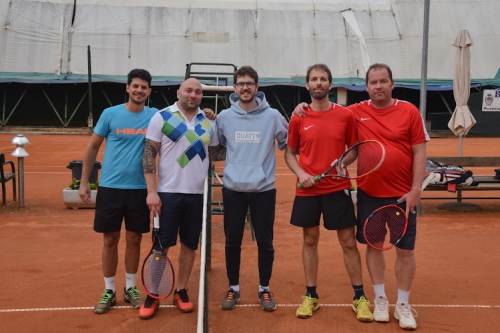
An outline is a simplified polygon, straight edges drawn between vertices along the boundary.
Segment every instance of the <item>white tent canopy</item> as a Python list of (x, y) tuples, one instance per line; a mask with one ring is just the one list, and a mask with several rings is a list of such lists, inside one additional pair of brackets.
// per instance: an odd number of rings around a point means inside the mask
[[(144, 0), (140, 1), (124, 0), (13, 0), (0, 2), (0, 18), (3, 27), (0, 31), (0, 72), (64, 74), (87, 74), (87, 44), (92, 48), (92, 70), (94, 74), (109, 75), (123, 75), (133, 68), (146, 68), (155, 76), (183, 77), (187, 63), (198, 62), (232, 63), (238, 66), (251, 65), (265, 78), (291, 79), (305, 76), (307, 66), (320, 62), (329, 65), (335, 78), (364, 78), (367, 63), (382, 62), (390, 64), (396, 78), (417, 80), (420, 76), (423, 23), (423, 0)], [(500, 8), (500, 0), (433, 0), (431, 4), (428, 67), (429, 78), (453, 79), (455, 50), (451, 45), (458, 31), (467, 29), (475, 42), (471, 55), (471, 79), (492, 78), (500, 66), (500, 25), (497, 18)]]

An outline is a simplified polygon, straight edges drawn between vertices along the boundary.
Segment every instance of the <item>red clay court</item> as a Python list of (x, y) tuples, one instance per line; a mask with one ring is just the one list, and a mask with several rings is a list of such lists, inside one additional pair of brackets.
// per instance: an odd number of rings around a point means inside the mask
[[(139, 320), (137, 311), (124, 304), (121, 292), (125, 283), (123, 259), (124, 243), (122, 238), (117, 278), (117, 305), (106, 315), (95, 315), (92, 310), (103, 289), (101, 265), (102, 236), (92, 231), (94, 209), (66, 209), (62, 199), (62, 191), (71, 181), (71, 171), (66, 168), (70, 160), (81, 160), (90, 135), (61, 135), (24, 132), (31, 143), (25, 147), (29, 155), (25, 160), (25, 208), (18, 208), (12, 201), (11, 183), (7, 184), (7, 206), (0, 206), (1, 295), (2, 303), (0, 307), (1, 332), (128, 332), (137, 331), (160, 332), (196, 332), (197, 313), (184, 314), (172, 307), (172, 296), (161, 302), (162, 307), (152, 320)], [(270, 313), (262, 311), (257, 301), (258, 276), (256, 244), (251, 241), (250, 232), (246, 233), (242, 252), (241, 287), (241, 302), (233, 311), (221, 311), (219, 304), (227, 288), (224, 258), (224, 240), (221, 216), (213, 216), (212, 268), (209, 274), (209, 332), (333, 332), (402, 332), (392, 315), (397, 295), (393, 271), (394, 251), (387, 252), (386, 290), (391, 304), (391, 320), (388, 324), (359, 322), (350, 308), (353, 293), (343, 262), (336, 234), (323, 229), (320, 244), (320, 268), (318, 285), (321, 307), (311, 318), (303, 320), (295, 318), (295, 312), (305, 291), (305, 281), (301, 260), (302, 231), (288, 224), (294, 195), (294, 176), (286, 167), (282, 152), (278, 152), (277, 186), (278, 192), (275, 231), (275, 262), (271, 287), (278, 309)], [(495, 280), (500, 274), (500, 200), (474, 200), (482, 206), (482, 211), (465, 213), (441, 211), (436, 207), (445, 201), (424, 201), (419, 223), (416, 253), (417, 271), (410, 298), (411, 305), (418, 313), (418, 332), (491, 332), (500, 330), (500, 288)], [(463, 156), (500, 156), (500, 138), (464, 138)], [(435, 138), (428, 143), (428, 155), (458, 155), (458, 138)], [(10, 156), (14, 148), (11, 142), (16, 133), (0, 133), (0, 151), (17, 164), (17, 158)], [(189, 293), (197, 308), (198, 304), (199, 263), (197, 258), (189, 284)], [(365, 291), (371, 301), (373, 294), (365, 264), (363, 262)], [(470, 168), (477, 174), (493, 174), (492, 168)], [(144, 235), (143, 256), (147, 253), (150, 244), (148, 235)], [(178, 249), (174, 248), (170, 253), (176, 267)], [(483, 195), (500, 197), (500, 193), (491, 191)], [(437, 192), (426, 192), (424, 196), (443, 195)], [(102, 150), (98, 158), (102, 161)]]

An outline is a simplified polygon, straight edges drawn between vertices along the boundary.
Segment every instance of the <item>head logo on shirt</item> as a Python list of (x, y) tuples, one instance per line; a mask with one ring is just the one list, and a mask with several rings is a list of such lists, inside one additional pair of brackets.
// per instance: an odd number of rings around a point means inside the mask
[(139, 128), (124, 128), (122, 129), (116, 128), (116, 134), (119, 135), (143, 135), (147, 134), (147, 128), (143, 129)]
[(202, 161), (206, 158), (205, 146), (209, 144), (214, 131), (209, 121), (205, 118), (203, 114), (197, 114), (195, 120), (195, 129), (190, 131), (184, 122), (184, 119), (179, 112), (172, 112), (168, 109), (160, 112), (163, 119), (163, 124), (162, 133), (174, 142), (184, 139), (189, 141), (190, 145), (187, 150), (185, 150), (183, 154), (177, 158), (177, 163), (183, 168), (188, 165), (191, 160), (199, 155)]

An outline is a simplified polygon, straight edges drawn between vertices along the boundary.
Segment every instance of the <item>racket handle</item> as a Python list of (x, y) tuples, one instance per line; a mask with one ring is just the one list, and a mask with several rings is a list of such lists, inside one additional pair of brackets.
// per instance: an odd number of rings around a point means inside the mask
[(153, 222), (154, 229), (159, 229), (160, 225), (159, 215), (157, 214), (155, 214)]
[[(316, 176), (314, 176), (313, 179), (316, 183), (317, 182), (322, 178), (318, 175)], [(302, 189), (303, 187), (303, 186), (300, 182), (298, 183), (297, 184), (297, 188)]]

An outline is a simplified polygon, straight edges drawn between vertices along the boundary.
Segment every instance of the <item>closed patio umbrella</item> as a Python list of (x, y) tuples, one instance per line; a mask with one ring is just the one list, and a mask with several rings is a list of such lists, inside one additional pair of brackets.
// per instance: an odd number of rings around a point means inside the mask
[(454, 134), (459, 136), (459, 156), (462, 156), (462, 139), (477, 122), (471, 113), (467, 104), (470, 94), (470, 52), (469, 48), (473, 43), (467, 30), (461, 30), (452, 45), (457, 47), (456, 53), (454, 79), (453, 82), (453, 90), (456, 103), (456, 107), (448, 125)]

